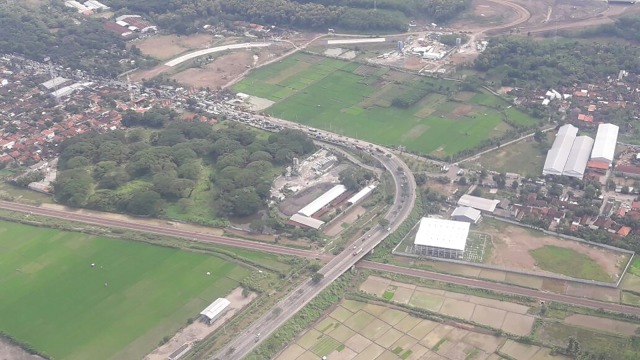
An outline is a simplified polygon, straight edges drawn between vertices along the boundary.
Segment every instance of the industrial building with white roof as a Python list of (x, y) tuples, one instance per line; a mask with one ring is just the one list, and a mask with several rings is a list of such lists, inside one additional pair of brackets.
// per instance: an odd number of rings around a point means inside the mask
[(613, 162), (619, 129), (618, 126), (611, 124), (599, 124), (597, 133), (591, 154), (591, 160), (606, 163), (609, 165)]
[(577, 136), (573, 144), (563, 171), (562, 175), (573, 177), (581, 179), (583, 178), (585, 170), (594, 141), (593, 139), (587, 136)]
[(347, 189), (343, 184), (338, 184), (310, 203), (297, 212), (300, 214), (309, 217), (320, 210), (334, 200), (347, 191)]
[(496, 206), (501, 202), (498, 200), (493, 200), (475, 196), (465, 194), (458, 200), (457, 204), (460, 206), (473, 208), (484, 212), (491, 213), (495, 212)]
[(481, 213), (479, 210), (469, 207), (460, 206), (453, 211), (451, 215), (452, 219), (456, 221), (461, 221), (476, 224), (481, 220)]
[(559, 129), (555, 140), (551, 148), (548, 152), (543, 169), (543, 175), (563, 175), (582, 179), (594, 144), (594, 140), (586, 136), (577, 136), (578, 128), (569, 124), (565, 124)]
[(470, 223), (464, 222), (431, 218), (422, 218), (414, 242), (414, 254), (453, 259), (462, 259), (464, 254), (465, 249), (470, 226)]
[(225, 298), (219, 298), (205, 308), (200, 314), (203, 318), (209, 325), (213, 323), (218, 318), (228, 310), (228, 306), (230, 305), (230, 301)]
[(578, 128), (568, 124), (561, 127), (558, 132), (551, 148), (548, 152), (543, 169), (543, 175), (561, 175), (564, 170), (565, 166), (578, 131)]

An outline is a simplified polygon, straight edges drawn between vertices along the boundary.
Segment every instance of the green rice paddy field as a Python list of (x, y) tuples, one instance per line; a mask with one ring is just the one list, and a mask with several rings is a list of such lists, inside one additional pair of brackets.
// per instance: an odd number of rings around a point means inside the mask
[[(460, 92), (454, 82), (424, 77), (383, 68), (379, 68), (345, 61), (298, 53), (281, 61), (259, 69), (234, 86), (234, 90), (277, 102), (265, 111), (269, 114), (306, 125), (384, 145), (404, 145), (409, 149), (419, 153), (442, 157), (455, 154), (463, 150), (475, 147), (484, 140), (500, 136), (513, 127), (503, 120), (528, 127), (535, 125), (537, 120), (519, 111), (500, 98), (488, 93)], [(392, 100), (397, 97), (410, 96), (426, 85), (432, 89), (415, 104), (407, 108), (392, 106)]]
[(175, 332), (216, 298), (225, 296), (250, 274), (250, 270), (238, 264), (213, 256), (160, 247), (137, 242), (117, 240), (0, 221), (0, 331), (57, 359), (130, 359), (141, 358), (156, 347), (162, 338)]

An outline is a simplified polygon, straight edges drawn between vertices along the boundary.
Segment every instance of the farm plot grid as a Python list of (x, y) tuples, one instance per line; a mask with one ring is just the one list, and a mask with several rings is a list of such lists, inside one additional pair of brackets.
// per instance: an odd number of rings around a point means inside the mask
[(285, 360), (322, 359), (324, 355), (328, 359), (365, 360), (406, 359), (455, 359), (486, 358), (497, 350), (505, 338), (483, 334), (412, 316), (402, 311), (357, 301), (345, 300), (327, 316), (297, 339), (296, 342), (287, 347), (276, 359)]
[(234, 86), (234, 90), (270, 100), (276, 103), (265, 111), (272, 115), (313, 127), (319, 128), (384, 145), (403, 145), (416, 152), (443, 158), (480, 145), (487, 140), (498, 137), (513, 129), (509, 123), (525, 127), (535, 126), (537, 120), (511, 107), (503, 100), (489, 93), (461, 93), (456, 83), (443, 80), (438, 80), (392, 70), (305, 54), (296, 54), (281, 61), (254, 71), (246, 78)]
[(141, 358), (153, 349), (164, 336), (171, 335), (218, 297), (224, 297), (251, 273), (249, 269), (218, 257), (155, 246), (137, 242), (117, 240), (5, 222), (0, 222), (0, 327), (0, 331), (57, 359), (130, 359)]

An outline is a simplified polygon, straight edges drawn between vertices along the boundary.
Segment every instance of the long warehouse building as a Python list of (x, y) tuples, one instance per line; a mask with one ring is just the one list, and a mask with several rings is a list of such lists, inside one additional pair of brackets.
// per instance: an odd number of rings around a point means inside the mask
[(570, 124), (566, 124), (560, 128), (558, 132), (551, 148), (548, 152), (544, 165), (543, 171), (543, 175), (562, 175), (571, 151), (573, 144), (578, 132), (578, 128)]
[(584, 175), (585, 170), (594, 141), (593, 139), (587, 136), (580, 136), (575, 139), (573, 144), (563, 171), (561, 175), (582, 179)]
[(414, 240), (415, 250), (415, 254), (452, 259), (461, 259), (463, 258), (470, 226), (469, 222), (464, 222), (430, 218), (423, 218), (420, 222), (419, 228)]
[(310, 217), (317, 212), (347, 191), (347, 189), (343, 184), (338, 184), (310, 203), (297, 212), (305, 216)]
[(611, 124), (599, 124), (597, 133), (590, 160), (605, 163), (610, 166), (614, 159), (615, 151), (619, 129), (618, 126)]

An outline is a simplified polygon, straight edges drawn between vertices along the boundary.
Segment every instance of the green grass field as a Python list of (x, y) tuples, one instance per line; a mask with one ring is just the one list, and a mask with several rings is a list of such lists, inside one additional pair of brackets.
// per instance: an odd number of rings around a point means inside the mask
[(225, 296), (250, 274), (250, 270), (238, 264), (213, 256), (160, 247), (137, 242), (117, 240), (5, 222), (0, 222), (0, 330), (57, 359), (130, 359), (141, 358), (155, 347), (164, 336), (171, 335), (216, 298)]
[[(416, 76), (382, 68), (371, 67), (334, 59), (325, 58), (304, 54), (296, 54), (279, 62), (257, 70), (234, 86), (234, 90), (277, 102), (266, 111), (275, 116), (313, 127), (319, 128), (384, 145), (404, 145), (410, 150), (439, 157), (445, 157), (476, 146), (486, 140), (503, 134), (512, 127), (505, 122), (506, 118), (517, 124), (530, 127), (536, 124), (536, 120), (514, 108), (509, 108), (505, 101), (489, 93), (478, 93), (467, 101), (454, 101), (442, 93), (449, 89), (454, 95), (457, 91), (457, 83)], [(425, 97), (412, 106), (405, 108), (391, 106), (392, 99), (402, 95), (414, 93), (425, 84), (432, 87)]]
[(544, 247), (528, 251), (535, 260), (538, 267), (543, 270), (577, 278), (584, 279), (608, 282), (612, 281), (611, 276), (604, 271), (601, 266), (597, 264), (594, 260), (589, 257), (574, 250), (550, 245), (542, 246)]
[(480, 164), (486, 169), (502, 172), (510, 172), (533, 177), (539, 175), (543, 167), (546, 154), (543, 154), (540, 150), (540, 145), (531, 139), (530, 141), (519, 142), (488, 153), (480, 157)]

